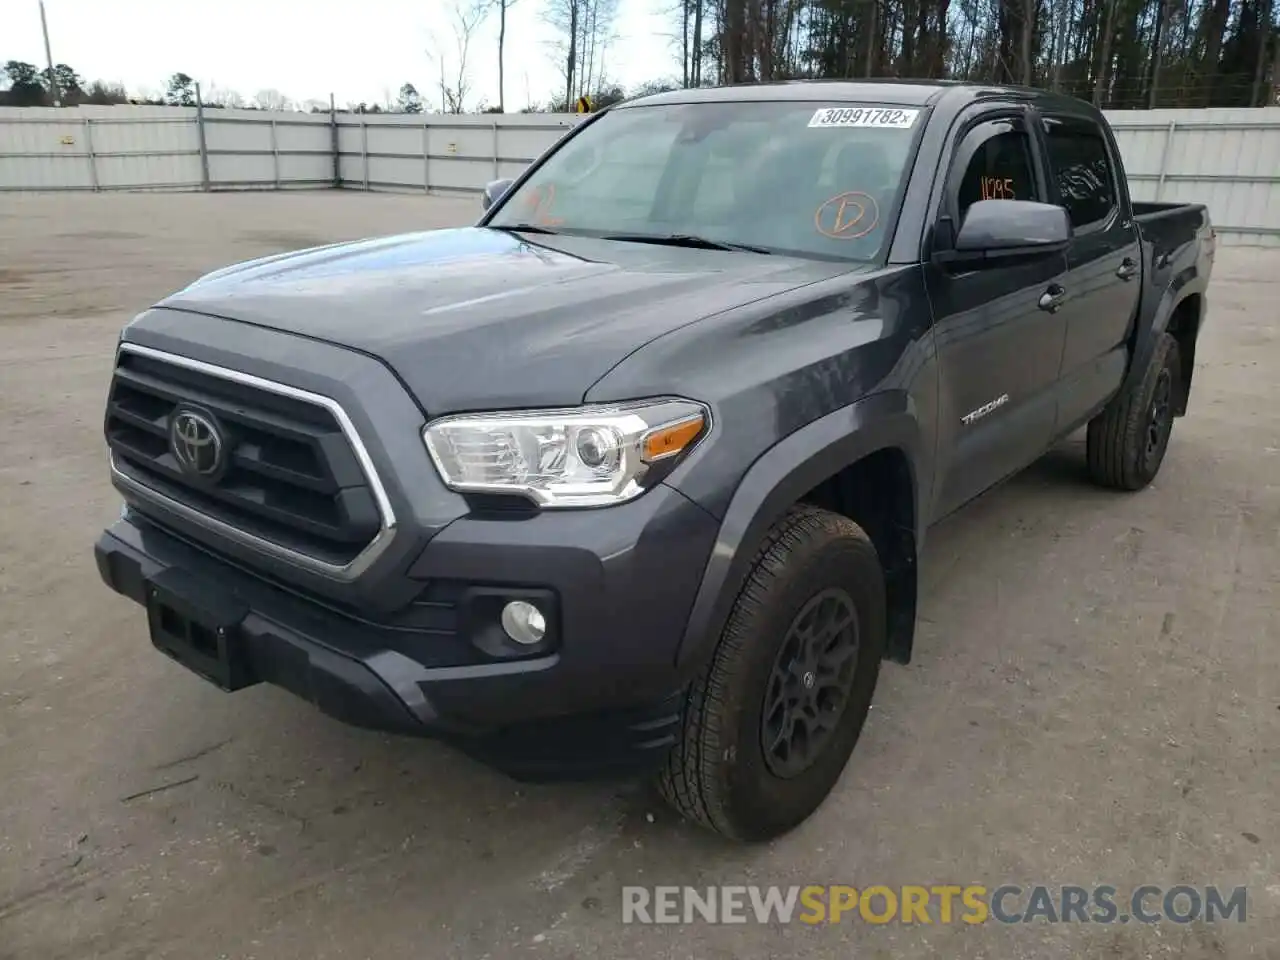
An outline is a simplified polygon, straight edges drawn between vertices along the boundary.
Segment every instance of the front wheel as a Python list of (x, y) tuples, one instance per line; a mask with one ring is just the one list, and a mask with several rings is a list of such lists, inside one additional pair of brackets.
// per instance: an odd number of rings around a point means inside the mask
[(1087, 425), (1087, 462), (1090, 475), (1100, 485), (1133, 492), (1147, 486), (1160, 470), (1171, 437), (1180, 375), (1178, 342), (1167, 333), (1162, 334), (1142, 376), (1132, 387), (1111, 400), (1107, 407)]
[(737, 598), (710, 663), (695, 680), (687, 696), (682, 734), (658, 780), (659, 791), (685, 818), (734, 839), (754, 841), (776, 837), (804, 821), (830, 793), (847, 762), (867, 717), (885, 645), (886, 603), (883, 573), (875, 548), (862, 528), (843, 516), (809, 506), (793, 507), (770, 531)]

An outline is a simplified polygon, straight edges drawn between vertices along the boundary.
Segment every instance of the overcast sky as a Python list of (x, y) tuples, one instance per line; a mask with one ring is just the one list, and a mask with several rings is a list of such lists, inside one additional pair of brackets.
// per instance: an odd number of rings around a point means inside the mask
[[(453, 53), (448, 13), (452, 0), (219, 0), (196, 5), (176, 0), (45, 0), (53, 59), (73, 66), (87, 82), (97, 79), (122, 82), (131, 92), (160, 93), (173, 72), (186, 72), (206, 87), (232, 88), (249, 100), (261, 89), (277, 89), (293, 100), (326, 99), (333, 91), (340, 107), (349, 102), (393, 100), (403, 82), (413, 82), (429, 103), (440, 100), (432, 79), (438, 75), (427, 55), (434, 37)], [(509, 10), (506, 52), (506, 106), (509, 111), (546, 101), (562, 83), (548, 47), (555, 36), (540, 18), (545, 0), (517, 0)], [(678, 72), (663, 15), (664, 0), (620, 0), (616, 36), (606, 57), (609, 79), (630, 86)], [(0, 0), (4, 10), (0, 40), (0, 62), (13, 59), (44, 65), (38, 0)], [(492, 14), (473, 42), (470, 59), (473, 90), (468, 103), (497, 101), (497, 17)]]

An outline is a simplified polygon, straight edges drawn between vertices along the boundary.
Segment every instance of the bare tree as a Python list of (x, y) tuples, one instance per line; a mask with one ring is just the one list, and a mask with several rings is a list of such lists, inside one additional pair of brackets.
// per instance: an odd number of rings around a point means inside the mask
[[(1250, 99), (1250, 106), (1266, 106), (1269, 100), (1264, 94), (1263, 86), (1266, 69), (1267, 54), (1271, 43), (1271, 35), (1272, 5), (1271, 0), (1262, 0), (1260, 12), (1260, 22), (1254, 78)], [(1280, 63), (1280, 51), (1276, 58)]]
[(560, 34), (553, 46), (553, 54), (560, 64), (565, 84), (565, 106), (570, 109), (577, 96), (593, 94), (606, 87), (605, 54), (614, 37), (613, 26), (619, 0), (548, 0), (544, 10), (544, 20)]
[(1036, 5), (1035, 0), (1024, 0), (1021, 13), (1020, 75), (1019, 82), (1028, 87), (1032, 82), (1032, 47), (1034, 28), (1036, 20)]
[(241, 94), (233, 89), (222, 86), (214, 82), (209, 82), (207, 90), (202, 90), (202, 95), (206, 104), (218, 105), (227, 108), (241, 108), (245, 107), (245, 101)]
[(1107, 0), (1106, 5), (1105, 25), (1102, 29), (1100, 57), (1094, 83), (1092, 102), (1099, 107), (1103, 104), (1108, 82), (1108, 77), (1112, 56), (1112, 46), (1117, 0)]
[(693, 86), (702, 86), (702, 59), (703, 47), (702, 36), (704, 13), (704, 0), (694, 0), (695, 4), (691, 49), (690, 80)]
[(598, 35), (595, 25), (598, 4), (597, 0), (587, 0), (584, 11), (585, 15), (582, 22), (581, 46), (582, 50), (579, 89), (579, 95), (586, 95), (594, 89), (593, 85), (597, 39)]
[[(1243, 106), (1275, 102), (1280, 75), (1280, 4), (1274, 0), (666, 0), (674, 53), (682, 62), (677, 74), (690, 87), (706, 80), (733, 83), (773, 79), (872, 76), (927, 77), (1044, 85), (1115, 109), (1154, 106)], [(592, 19), (589, 0), (548, 0), (561, 8), (576, 2), (581, 17), (576, 35), (580, 50)], [(578, 77), (568, 88), (580, 88), (584, 81)]]
[(1162, 38), (1163, 22), (1165, 14), (1165, 0), (1157, 0), (1154, 27), (1154, 35), (1151, 48), (1151, 61), (1148, 88), (1147, 108), (1154, 108), (1157, 101), (1162, 53)]
[(543, 20), (559, 34), (552, 45), (553, 56), (559, 62), (565, 85), (564, 104), (566, 109), (571, 108), (574, 99), (575, 81), (578, 77), (578, 64), (579, 56), (578, 43), (584, 11), (588, 0), (547, 0), (543, 9)]
[(444, 113), (460, 114), (464, 112), (466, 102), (471, 90), (471, 82), (468, 72), (468, 57), (473, 37), (486, 18), (490, 7), (484, 0), (453, 0), (449, 15), (449, 37), (434, 32), (428, 41), (427, 58), (438, 66), (441, 109)]
[(291, 109), (291, 101), (279, 91), (274, 89), (262, 89), (254, 97), (253, 102), (261, 110), (281, 111)]
[(567, 79), (566, 96), (566, 110), (570, 108), (569, 104), (573, 97), (575, 73), (578, 65), (578, 41), (582, 8), (585, 4), (585, 0), (569, 0), (570, 15), (569, 30), (569, 41), (566, 72)]
[[(681, 61), (680, 78), (681, 86), (687, 88), (701, 86), (701, 69), (704, 44), (703, 36), (705, 12), (710, 0), (668, 0), (671, 4), (666, 11), (672, 22), (673, 32), (668, 36), (673, 49), (677, 51)], [(812, 0), (791, 0), (797, 5), (807, 4)]]
[(726, 81), (731, 84), (748, 82), (751, 78), (746, 69), (747, 25), (745, 0), (725, 0), (725, 18), (723, 35)]
[(505, 112), (505, 98), (504, 51), (505, 47), (507, 11), (516, 4), (519, 0), (493, 0), (497, 8), (499, 17), (498, 48), (498, 112)]
[(1225, 33), (1230, 15), (1230, 3), (1226, 0), (1213, 0), (1205, 7), (1202, 24), (1202, 30), (1205, 40), (1200, 66), (1202, 81), (1201, 106), (1208, 106), (1212, 101), (1213, 76), (1218, 67)]
[(663, 14), (670, 20), (671, 33), (658, 33), (654, 35), (665, 40), (674, 57), (680, 61), (682, 78), (681, 86), (688, 87), (687, 75), (690, 61), (689, 44), (689, 29), (695, 0), (666, 0), (666, 6), (655, 7), (655, 11)]
[(581, 43), (582, 51), (580, 94), (584, 95), (597, 92), (606, 86), (605, 73), (605, 56), (608, 46), (614, 38), (613, 25), (617, 13), (618, 0), (586, 0)]
[(681, 26), (680, 39), (681, 45), (682, 85), (685, 89), (691, 86), (690, 28), (691, 20), (691, 7), (695, 0), (681, 0), (680, 5)]
[(1051, 32), (1050, 62), (1052, 63), (1052, 88), (1055, 92), (1061, 90), (1062, 76), (1062, 68), (1069, 46), (1068, 14), (1071, 3), (1067, 0), (1050, 0), (1050, 4), (1057, 7), (1056, 13), (1054, 17), (1055, 27)]

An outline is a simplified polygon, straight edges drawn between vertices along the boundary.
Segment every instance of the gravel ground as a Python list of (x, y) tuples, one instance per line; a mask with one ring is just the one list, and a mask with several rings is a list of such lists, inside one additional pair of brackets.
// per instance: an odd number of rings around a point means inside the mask
[[(114, 339), (124, 321), (165, 293), (226, 262), (336, 240), (467, 222), (477, 201), (343, 193), (260, 195), (0, 195), (0, 659), (0, 959), (157, 958), (750, 957), (1280, 957), (1280, 456), (1280, 254), (1227, 248), (1219, 256), (1190, 415), (1179, 423), (1162, 473), (1150, 490), (1126, 497), (1088, 486), (1079, 437), (937, 528), (930, 536), (914, 664), (886, 666), (864, 737), (836, 793), (804, 827), (767, 847), (730, 847), (679, 823), (640, 785), (519, 786), (435, 744), (347, 729), (266, 685), (227, 697), (151, 650), (140, 610), (100, 585), (91, 557), (91, 540), (119, 509), (107, 479), (100, 425)], [(621, 886), (631, 884), (970, 884), (1248, 885), (1247, 921), (1215, 924), (837, 925), (622, 925)]]

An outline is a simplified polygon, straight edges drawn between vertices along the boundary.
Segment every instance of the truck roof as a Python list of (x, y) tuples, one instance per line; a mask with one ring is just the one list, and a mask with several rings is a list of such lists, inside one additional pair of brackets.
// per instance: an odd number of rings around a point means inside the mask
[(888, 78), (858, 80), (836, 79), (795, 80), (727, 86), (682, 89), (641, 97), (618, 105), (614, 109), (662, 104), (744, 101), (777, 102), (829, 102), (833, 101), (866, 102), (913, 106), (925, 106), (943, 103), (956, 111), (975, 100), (1001, 97), (1032, 101), (1062, 109), (1093, 111), (1089, 104), (1076, 98), (1029, 87), (945, 80), (919, 80)]

